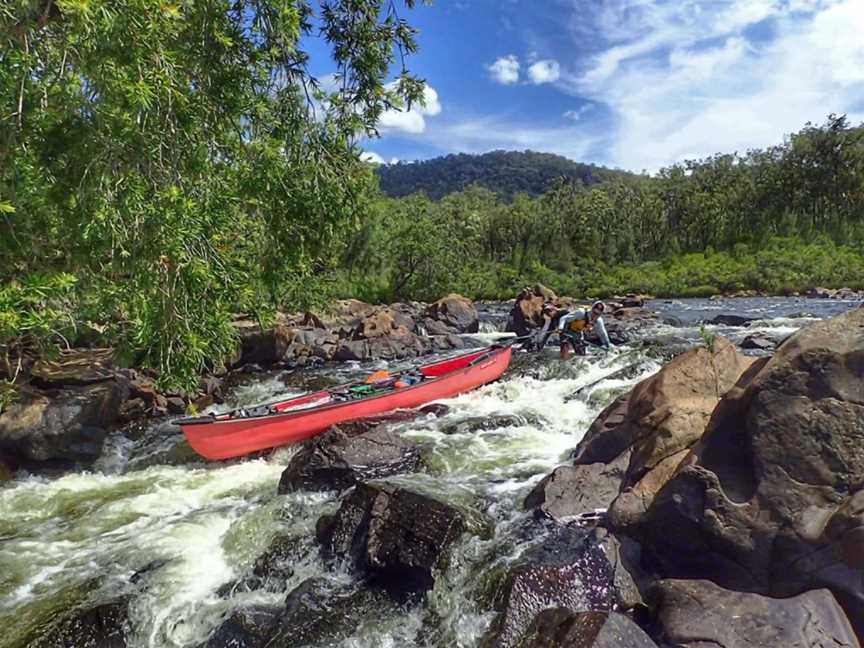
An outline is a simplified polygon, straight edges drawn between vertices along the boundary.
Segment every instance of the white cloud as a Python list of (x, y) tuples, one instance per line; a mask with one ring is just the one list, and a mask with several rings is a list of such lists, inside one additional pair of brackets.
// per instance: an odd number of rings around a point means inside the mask
[(376, 164), (384, 164), (386, 163), (382, 156), (372, 151), (365, 151), (360, 155), (360, 159), (365, 162)]
[[(864, 1), (856, 0), (733, 0), (722, 4), (650, 0), (609, 0), (604, 9), (592, 16), (592, 24), (601, 31), (607, 45), (582, 72), (563, 74), (558, 86), (572, 94), (605, 106), (616, 122), (610, 136), (607, 161), (626, 168), (654, 170), (685, 158), (779, 144), (784, 134), (799, 130), (808, 121), (821, 123), (829, 112), (848, 112), (853, 123), (864, 117), (853, 113), (864, 101)], [(772, 35), (766, 40), (752, 39), (746, 29), (766, 19), (772, 19)]]
[(528, 69), (528, 75), (533, 84), (538, 84), (551, 83), (557, 81), (560, 77), (560, 64), (555, 60), (542, 60), (532, 64)]
[(379, 121), (379, 128), (382, 133), (396, 131), (414, 134), (423, 133), (427, 127), (426, 118), (440, 114), (442, 107), (437, 92), (431, 85), (427, 84), (424, 89), (424, 105), (417, 103), (413, 104), (409, 110), (400, 110), (392, 109), (384, 112)]
[(498, 58), (493, 64), (487, 66), (487, 70), (489, 71), (493, 80), (498, 83), (505, 85), (516, 84), (519, 80), (520, 63), (515, 55), (509, 55), (507, 56)]
[(588, 112), (593, 108), (593, 104), (585, 104), (574, 110), (569, 110), (563, 113), (563, 117), (570, 120), (575, 121), (579, 120)]

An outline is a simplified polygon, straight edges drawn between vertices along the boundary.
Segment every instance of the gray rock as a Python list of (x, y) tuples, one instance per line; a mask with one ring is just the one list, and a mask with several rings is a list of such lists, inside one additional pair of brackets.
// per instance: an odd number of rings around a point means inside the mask
[(53, 463), (70, 466), (77, 462), (88, 463), (98, 459), (108, 429), (120, 420), (121, 405), (129, 396), (129, 381), (124, 377), (118, 376), (111, 380), (86, 386), (47, 391), (23, 390), (22, 397), (0, 415), (0, 451), (25, 467), (38, 469), (40, 464)]
[(433, 587), (435, 573), (447, 567), (451, 545), (466, 529), (465, 519), (458, 510), (431, 498), (385, 483), (361, 483), (345, 498), (336, 514), (319, 519), (316, 534), (326, 556), (350, 557), (358, 570), (372, 576), (395, 593), (423, 591)]
[(813, 648), (818, 647), (859, 648), (859, 644), (842, 610), (830, 592), (824, 589), (811, 591), (789, 599), (774, 599), (750, 593), (735, 592), (723, 589), (709, 581), (701, 580), (692, 581), (666, 580), (659, 582), (650, 595), (656, 608), (664, 644), (676, 648), (753, 648)]
[(524, 638), (518, 643), (518, 648), (656, 648), (656, 645), (646, 633), (627, 617), (616, 612), (591, 611), (575, 613), (569, 610), (560, 608), (551, 608), (541, 612), (535, 617)]
[(406, 440), (383, 424), (369, 426), (348, 424), (334, 427), (309, 441), (292, 459), (282, 475), (278, 492), (282, 494), (295, 490), (342, 490), (369, 479), (378, 479), (400, 473), (417, 471), (422, 465), (419, 446)]
[(791, 596), (814, 588), (829, 587), (844, 607), (859, 633), (864, 633), (864, 593), (861, 586), (861, 531), (856, 495), (864, 481), (864, 315), (864, 309), (855, 309), (837, 318), (812, 325), (789, 338), (770, 359), (763, 362), (747, 385), (724, 398), (714, 412), (705, 435), (693, 449), (691, 458), (658, 493), (641, 524), (630, 529), (662, 576), (677, 578), (709, 578), (722, 586), (778, 596)]
[(525, 509), (535, 509), (558, 521), (598, 508), (608, 508), (619, 492), (629, 460), (629, 453), (623, 453), (610, 464), (599, 463), (570, 466), (560, 466), (538, 483), (525, 499), (523, 504)]
[(547, 608), (561, 608), (574, 612), (598, 610), (603, 611), (611, 610), (614, 600), (613, 572), (607, 557), (594, 535), (580, 529), (562, 527), (554, 530), (539, 544), (525, 552), (500, 582), (493, 595), (495, 606), (499, 613), (482, 642), (483, 648), (506, 648), (519, 646), (526, 636), (536, 615)]

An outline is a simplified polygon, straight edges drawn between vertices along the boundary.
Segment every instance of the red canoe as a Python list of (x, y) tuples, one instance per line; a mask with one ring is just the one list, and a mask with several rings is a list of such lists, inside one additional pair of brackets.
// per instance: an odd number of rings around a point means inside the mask
[(237, 410), (222, 414), (176, 420), (190, 445), (197, 453), (208, 459), (223, 459), (241, 456), (256, 451), (299, 442), (322, 432), (331, 426), (349, 420), (378, 415), (395, 409), (413, 408), (432, 401), (457, 395), (496, 380), (509, 366), (513, 349), (509, 345), (491, 347), (447, 360), (421, 366), (418, 370), (400, 375), (379, 383), (345, 385), (246, 410)]

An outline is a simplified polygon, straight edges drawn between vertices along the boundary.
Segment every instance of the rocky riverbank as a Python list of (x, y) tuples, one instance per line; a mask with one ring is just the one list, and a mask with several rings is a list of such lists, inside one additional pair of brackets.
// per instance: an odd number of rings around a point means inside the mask
[[(654, 351), (664, 316), (645, 313), (645, 327), (624, 330), (631, 341), (608, 356), (559, 364), (554, 353), (519, 353), (502, 382), (443, 405), (336, 427), (278, 458), (196, 468), (168, 467), (164, 458), (117, 476), (76, 474), (52, 481), (23, 481), (0, 498), (9, 553), (0, 545), (0, 612), (25, 605), (11, 623), (14, 646), (158, 646), (221, 647), (302, 646), (453, 645), (532, 648), (559, 646), (859, 646), (862, 636), (862, 519), (864, 388), (864, 308), (794, 332), (776, 350), (748, 355), (722, 336), (705, 335), (698, 344), (658, 367), (674, 346)], [(528, 332), (538, 326), (525, 302), (557, 298), (532, 287), (507, 309), (511, 319), (527, 312)], [(76, 388), (103, 389), (102, 404), (120, 396), (105, 387), (124, 380), (101, 376)], [(45, 610), (38, 603), (46, 585), (62, 577), (66, 583)], [(55, 539), (18, 565), (40, 535)], [(582, 513), (608, 508), (599, 524), (582, 522)], [(739, 338), (759, 321), (735, 321)], [(131, 396), (141, 376), (123, 372)], [(92, 411), (69, 399), (65, 411)], [(52, 551), (66, 567), (57, 572)]]

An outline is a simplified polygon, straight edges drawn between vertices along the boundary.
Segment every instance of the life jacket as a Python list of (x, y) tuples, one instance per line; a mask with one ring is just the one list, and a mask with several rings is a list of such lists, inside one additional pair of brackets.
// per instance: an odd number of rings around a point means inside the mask
[(569, 322), (567, 326), (570, 331), (580, 333), (592, 329), (593, 325), (590, 319), (590, 311), (586, 309), (584, 317), (574, 319)]

